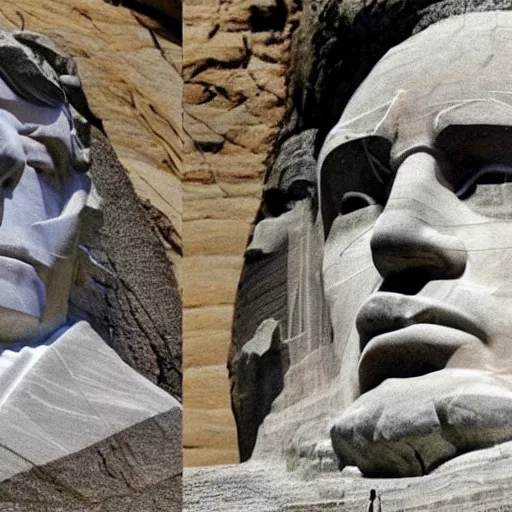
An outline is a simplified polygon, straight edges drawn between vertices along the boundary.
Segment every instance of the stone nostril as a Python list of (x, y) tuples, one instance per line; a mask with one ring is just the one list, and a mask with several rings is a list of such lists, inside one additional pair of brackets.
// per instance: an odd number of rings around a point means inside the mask
[(366, 194), (358, 192), (349, 192), (344, 194), (341, 201), (340, 208), (340, 213), (344, 215), (348, 214), (365, 207), (376, 204), (376, 201), (370, 196)]
[(431, 280), (435, 279), (435, 274), (427, 270), (419, 268), (415, 268), (389, 274), (382, 283), (379, 291), (399, 293), (405, 295), (414, 295), (420, 292), (423, 287)]

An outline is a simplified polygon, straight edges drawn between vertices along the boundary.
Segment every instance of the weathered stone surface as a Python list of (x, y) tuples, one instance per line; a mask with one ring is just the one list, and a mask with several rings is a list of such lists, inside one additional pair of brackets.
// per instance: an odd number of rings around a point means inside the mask
[(178, 277), (180, 257), (172, 247), (181, 245), (181, 108), (180, 47), (176, 42), (176, 37), (146, 18), (123, 7), (116, 7), (101, 0), (84, 0), (75, 5), (63, 0), (50, 0), (42, 4), (21, 0), (15, 4), (9, 3), (3, 6), (0, 15), (0, 23), (9, 30), (21, 29), (35, 31), (48, 36), (62, 49), (75, 57), (83, 85), (91, 110), (99, 118), (123, 166), (127, 171), (140, 199), (149, 200), (173, 225), (172, 243), (167, 244), (167, 254), (175, 264)]
[(299, 9), (295, 2), (267, 1), (258, 3), (238, 0), (225, 2), (192, 0), (184, 4), (184, 123), (185, 127), (184, 210), (184, 235), (186, 239), (184, 261), (184, 308), (185, 464), (195, 465), (237, 461), (236, 442), (229, 400), (225, 393), (230, 389), (224, 363), (229, 346), (232, 308), (242, 265), (242, 256), (259, 201), (267, 159), (285, 112), (286, 84), (285, 77), (292, 31)]
[(83, 450), (19, 474), (0, 484), (0, 511), (16, 510), (26, 512), (46, 511), (87, 512), (116, 512), (126, 511), (139, 512), (182, 511), (181, 478), (182, 472), (180, 410), (158, 415), (137, 424)]
[[(105, 310), (99, 312), (101, 318), (96, 318), (95, 325), (109, 332), (113, 347), (125, 361), (149, 379), (177, 397), (181, 397), (181, 301), (176, 281), (165, 255), (165, 251), (135, 195), (129, 180), (107, 141), (99, 132), (94, 132), (92, 150), (95, 156), (92, 169), (93, 177), (99, 193), (103, 198), (104, 225), (100, 233), (99, 249), (94, 256), (117, 277), (104, 281), (98, 276), (99, 281), (106, 287), (108, 309), (111, 315), (105, 327)], [(141, 270), (151, 268), (151, 273)]]
[(326, 459), (316, 459), (317, 469), (288, 472), (283, 464), (253, 461), (239, 465), (219, 466), (212, 468), (184, 468), (184, 497), (183, 510), (187, 512), (198, 512), (204, 510), (215, 512), (227, 512), (234, 509), (247, 510), (254, 512), (316, 512), (333, 511), (347, 512), (371, 510), (370, 503), (376, 512), (399, 511), (418, 512), (428, 510), (438, 510), (442, 512), (457, 512), (463, 510), (482, 512), (498, 511), (505, 512), (510, 509), (511, 477), (511, 443), (466, 455), (441, 467), (433, 473), (424, 477), (393, 479), (364, 479), (355, 467), (347, 467), (344, 472), (335, 471)]
[(141, 11), (157, 19), (163, 17), (161, 16), (168, 17), (178, 24), (181, 24), (182, 2), (179, 0), (104, 0), (114, 5), (122, 5), (138, 11)]

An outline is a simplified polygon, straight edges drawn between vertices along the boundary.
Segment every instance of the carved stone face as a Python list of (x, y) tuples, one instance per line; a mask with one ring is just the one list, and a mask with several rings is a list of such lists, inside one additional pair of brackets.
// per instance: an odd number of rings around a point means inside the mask
[(339, 122), (327, 138), (320, 157), (320, 202), (326, 236), (323, 276), (337, 356), (340, 360), (338, 417), (331, 432), (333, 447), (342, 464), (357, 464), (364, 472), (419, 476), (458, 454), (512, 439), (512, 79), (512, 16), (509, 12), (464, 15), (437, 24), (393, 49), (381, 60), (351, 99)]
[(0, 178), (2, 211), (0, 229), (0, 341), (11, 341), (41, 337), (65, 321), (80, 227), (80, 216), (90, 188), (89, 177), (73, 171), (71, 163), (74, 130), (67, 105), (52, 108), (35, 105), (26, 101), (13, 92), (4, 80), (0, 80)]

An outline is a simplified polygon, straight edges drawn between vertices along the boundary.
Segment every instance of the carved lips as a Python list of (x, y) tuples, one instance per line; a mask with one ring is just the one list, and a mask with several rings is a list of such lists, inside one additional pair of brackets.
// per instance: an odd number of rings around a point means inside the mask
[(356, 317), (356, 325), (360, 338), (362, 352), (359, 364), (359, 379), (361, 393), (369, 391), (388, 378), (400, 378), (415, 377), (445, 368), (449, 360), (458, 349), (472, 344), (476, 349), (484, 349), (486, 335), (475, 322), (459, 309), (431, 299), (385, 292), (377, 292), (363, 306)]

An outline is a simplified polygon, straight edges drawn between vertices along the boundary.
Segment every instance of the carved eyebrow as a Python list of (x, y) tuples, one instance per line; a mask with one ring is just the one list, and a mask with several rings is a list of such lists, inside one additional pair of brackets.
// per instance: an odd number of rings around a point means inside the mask
[(456, 196), (460, 198), (465, 196), (474, 184), (483, 176), (492, 172), (499, 172), (505, 175), (512, 177), (512, 165), (502, 164), (487, 164), (480, 167), (477, 172), (472, 175), (459, 189), (456, 193)]

